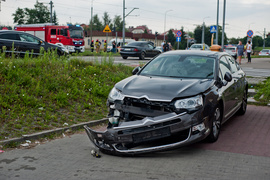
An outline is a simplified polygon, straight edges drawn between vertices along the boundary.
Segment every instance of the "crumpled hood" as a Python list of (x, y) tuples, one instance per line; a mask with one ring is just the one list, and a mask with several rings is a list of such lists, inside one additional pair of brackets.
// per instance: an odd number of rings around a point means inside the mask
[(123, 95), (141, 98), (145, 97), (149, 100), (166, 101), (170, 101), (177, 97), (182, 97), (193, 96), (204, 92), (208, 89), (213, 85), (214, 80), (208, 79), (182, 79), (178, 78), (160, 77), (154, 77), (156, 76), (151, 77), (138, 75), (134, 75), (121, 81), (114, 86), (121, 91), (122, 91)]

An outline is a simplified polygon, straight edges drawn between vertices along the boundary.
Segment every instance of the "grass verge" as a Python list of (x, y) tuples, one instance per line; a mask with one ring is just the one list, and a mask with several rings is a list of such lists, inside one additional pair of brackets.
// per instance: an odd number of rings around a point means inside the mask
[(3, 140), (29, 134), (61, 127), (64, 127), (83, 122), (94, 120), (106, 117), (107, 113), (106, 101), (108, 93), (115, 83), (131, 75), (132, 68), (122, 65), (113, 65), (113, 61), (104, 56), (102, 63), (92, 62), (86, 62), (76, 59), (69, 59), (45, 52), (44, 56), (33, 58), (26, 56), (23, 58), (16, 58), (13, 56), (7, 58), (1, 53), (0, 60), (0, 140)]

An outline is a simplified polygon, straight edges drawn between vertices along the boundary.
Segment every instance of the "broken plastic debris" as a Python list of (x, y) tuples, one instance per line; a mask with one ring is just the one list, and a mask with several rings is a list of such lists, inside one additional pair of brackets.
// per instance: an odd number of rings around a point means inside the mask
[(95, 151), (96, 150), (91, 150), (91, 154), (93, 157), (100, 158), (102, 156)]
[(27, 143), (31, 143), (31, 141), (29, 140), (24, 141)]
[(20, 145), (23, 147), (29, 147), (29, 143), (25, 143)]
[(37, 109), (41, 110), (45, 110), (44, 109), (43, 107), (41, 107)]
[(65, 137), (65, 135), (66, 134), (62, 133), (63, 137)]
[(68, 126), (68, 123), (64, 123), (63, 126)]

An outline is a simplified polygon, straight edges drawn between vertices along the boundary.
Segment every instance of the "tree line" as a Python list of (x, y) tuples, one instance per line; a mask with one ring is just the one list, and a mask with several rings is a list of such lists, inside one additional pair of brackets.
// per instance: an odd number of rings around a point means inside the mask
[[(19, 8), (12, 14), (13, 16), (14, 23), (19, 24), (17, 25), (24, 24), (29, 24), (46, 23), (50, 22), (50, 12), (47, 6), (37, 1), (33, 9), (27, 8)], [(110, 18), (108, 12), (104, 12), (101, 20), (96, 13), (92, 19), (92, 31), (102, 31), (107, 24), (112, 31), (122, 31), (123, 27), (123, 21), (121, 15), (115, 15), (113, 19)], [(201, 43), (202, 35), (202, 26), (198, 25), (193, 32), (185, 32), (183, 27), (181, 28), (182, 34), (181, 42), (179, 44), (179, 49), (185, 49), (188, 45), (187, 41), (188, 41), (187, 37), (191, 37), (195, 39), (196, 43)], [(226, 33), (224, 35), (224, 44), (238, 44), (239, 41), (242, 41), (245, 45), (247, 42), (247, 37), (239, 38), (232, 38), (228, 39)], [(260, 36), (254, 36), (252, 39), (253, 47), (263, 47), (263, 38)], [(211, 46), (211, 41), (212, 35), (210, 32), (210, 26), (205, 26), (205, 43)], [(175, 36), (171, 29), (167, 36), (169, 42), (176, 48), (177, 44)], [(58, 26), (58, 21), (57, 16), (55, 11), (53, 12), (52, 21)], [(221, 45), (222, 35), (222, 28), (221, 26), (218, 27), (219, 39), (218, 41)], [(265, 39), (265, 46), (270, 48), (270, 36)], [(86, 32), (90, 30), (91, 25), (91, 21), (90, 19), (89, 26), (84, 29)], [(128, 29), (125, 31), (128, 32)], [(144, 32), (147, 33), (147, 31)]]

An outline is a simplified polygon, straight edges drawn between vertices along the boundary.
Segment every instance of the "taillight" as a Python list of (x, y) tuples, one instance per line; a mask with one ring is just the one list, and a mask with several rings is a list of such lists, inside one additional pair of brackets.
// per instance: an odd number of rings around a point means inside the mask
[(134, 51), (136, 52), (140, 51), (136, 48), (134, 48)]
[(121, 48), (120, 51), (124, 51), (124, 48)]
[(268, 54), (269, 56), (269, 53), (265, 53)]

